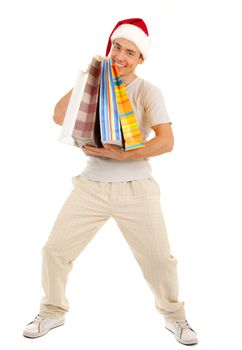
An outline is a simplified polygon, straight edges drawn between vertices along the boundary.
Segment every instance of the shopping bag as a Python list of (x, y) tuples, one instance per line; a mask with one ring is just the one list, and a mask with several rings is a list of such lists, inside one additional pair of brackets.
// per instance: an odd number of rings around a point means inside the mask
[(99, 101), (99, 110), (100, 126), (101, 140), (102, 144), (108, 143), (120, 146), (123, 146), (123, 142), (121, 130), (120, 122), (115, 93), (114, 84), (112, 76), (111, 67), (111, 60), (103, 58), (101, 68), (100, 94)]
[(103, 147), (103, 144), (108, 143), (121, 146), (123, 149), (128, 150), (143, 147), (144, 143), (127, 93), (124, 85), (121, 79), (120, 74), (116, 65), (112, 63), (111, 59), (95, 56), (86, 72), (79, 71), (67, 109), (59, 141), (64, 142), (79, 147), (88, 144), (97, 147)]
[(72, 92), (67, 108), (64, 119), (59, 140), (59, 141), (70, 145), (74, 145), (76, 143), (75, 142), (72, 136), (72, 132), (74, 128), (75, 123), (79, 108), (84, 91), (88, 75), (88, 71), (84, 72), (85, 71), (79, 71), (77, 75), (75, 83)]
[(117, 105), (119, 117), (125, 145), (125, 151), (134, 149), (144, 147), (144, 143), (143, 138), (141, 133), (135, 116), (124, 84), (122, 81), (120, 74), (116, 65), (112, 63), (111, 68), (115, 91)]
[(101, 73), (101, 61), (102, 61), (100, 56), (95, 56), (97, 57), (93, 57), (91, 64), (89, 65), (89, 69), (86, 82), (79, 107), (74, 126), (72, 133), (72, 136), (74, 140), (74, 145), (80, 147), (86, 144), (93, 146), (99, 147), (103, 147), (101, 141), (100, 133), (99, 116), (99, 93)]

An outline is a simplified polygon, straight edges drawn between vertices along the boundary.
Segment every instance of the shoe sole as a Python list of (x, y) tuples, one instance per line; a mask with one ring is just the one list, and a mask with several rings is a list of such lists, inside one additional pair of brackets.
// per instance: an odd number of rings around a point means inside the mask
[(50, 328), (43, 331), (39, 333), (35, 334), (33, 334), (25, 332), (23, 334), (24, 337), (29, 338), (37, 338), (42, 336), (46, 334), (51, 330), (53, 329), (61, 326), (64, 325), (65, 322), (64, 321), (60, 321), (60, 322)]
[(187, 342), (182, 341), (178, 338), (176, 336), (173, 331), (166, 327), (164, 327), (174, 335), (176, 340), (180, 343), (184, 345), (189, 345), (187, 346), (191, 345), (189, 346), (193, 345), (197, 345), (198, 343), (198, 341), (189, 341), (191, 342), (187, 341)]

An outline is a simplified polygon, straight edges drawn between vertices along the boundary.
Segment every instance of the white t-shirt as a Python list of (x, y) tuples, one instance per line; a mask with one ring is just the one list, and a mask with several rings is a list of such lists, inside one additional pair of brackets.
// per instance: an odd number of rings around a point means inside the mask
[[(167, 112), (163, 96), (159, 88), (145, 80), (139, 77), (138, 77), (125, 87), (126, 89), (144, 141), (146, 141), (151, 131), (152, 131), (151, 126), (164, 123), (171, 123), (170, 119)], [(149, 162), (149, 158), (145, 158), (133, 159), (122, 161), (109, 158), (104, 159), (97, 156), (88, 157), (86, 168), (82, 171), (81, 175), (96, 181), (113, 182), (127, 181), (143, 179), (152, 177), (151, 172), (151, 166)]]

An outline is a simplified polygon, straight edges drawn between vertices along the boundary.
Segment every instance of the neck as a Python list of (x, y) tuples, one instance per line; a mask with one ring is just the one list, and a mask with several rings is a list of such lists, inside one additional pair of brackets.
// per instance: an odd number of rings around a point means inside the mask
[(123, 82), (125, 86), (126, 86), (132, 82), (132, 81), (136, 79), (137, 76), (133, 73), (133, 74), (126, 76), (121, 76)]

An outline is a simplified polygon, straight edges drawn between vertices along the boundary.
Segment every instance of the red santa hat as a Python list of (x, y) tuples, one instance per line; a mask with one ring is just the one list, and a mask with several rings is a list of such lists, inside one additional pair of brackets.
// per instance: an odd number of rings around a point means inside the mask
[(144, 59), (146, 59), (149, 53), (151, 42), (149, 36), (147, 27), (145, 23), (142, 19), (138, 18), (130, 18), (132, 19), (127, 19), (119, 21), (114, 28), (110, 35), (107, 46), (106, 51), (106, 57), (110, 52), (113, 41), (118, 38), (123, 38), (133, 42), (137, 47), (141, 53)]

